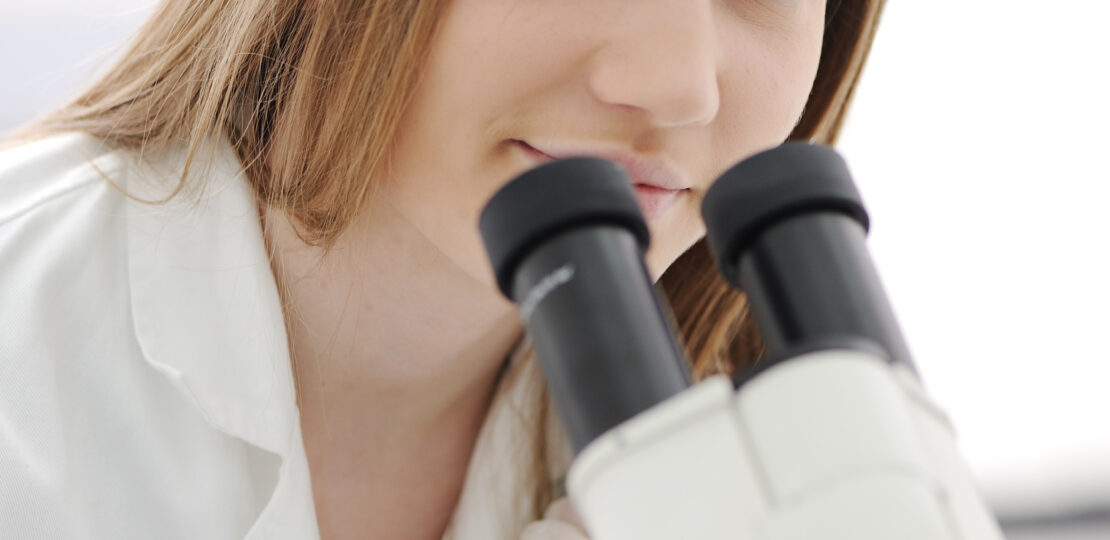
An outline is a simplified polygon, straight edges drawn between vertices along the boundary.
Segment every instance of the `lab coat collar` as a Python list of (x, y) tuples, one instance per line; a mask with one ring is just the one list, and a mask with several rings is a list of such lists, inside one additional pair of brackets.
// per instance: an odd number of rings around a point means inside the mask
[[(290, 357), (280, 301), (261, 230), (257, 202), (230, 147), (221, 144), (210, 163), (195, 165), (193, 176), (203, 176), (204, 193), (199, 197), (184, 194), (161, 206), (128, 201), (127, 231), (132, 309), (136, 335), (148, 363), (171, 380), (215, 428), (282, 457), (280, 477), (270, 501), (247, 535), (247, 539), (318, 538), (309, 474), (302, 441)], [(526, 361), (527, 339), (517, 345), (481, 432), (458, 505), (444, 539), (513, 538), (527, 520), (530, 498), (518, 497), (531, 439), (520, 435), (531, 432), (528, 419), (536, 417), (530, 408), (542, 382), (534, 363)], [(183, 170), (185, 151), (178, 150), (134, 161), (123, 187), (135, 198), (159, 201), (171, 193)], [(569, 448), (563, 436), (554, 437), (547, 454), (557, 457), (553, 471), (564, 471), (570, 459), (559, 450)], [(552, 424), (549, 435), (562, 433)]]
[[(200, 197), (184, 193), (163, 204), (146, 204), (130, 200), (127, 206), (127, 227), (131, 297), (135, 333), (147, 362), (166, 376), (191, 400), (211, 425), (228, 434), (283, 457), (300, 449), (299, 419), (281, 305), (260, 226), (258, 206), (235, 155), (227, 144), (220, 144), (210, 153), (201, 152), (192, 169), (190, 181), (204, 187)], [(136, 159), (130, 164), (125, 187), (131, 197), (148, 200), (163, 200), (179, 182), (187, 153), (180, 148)]]

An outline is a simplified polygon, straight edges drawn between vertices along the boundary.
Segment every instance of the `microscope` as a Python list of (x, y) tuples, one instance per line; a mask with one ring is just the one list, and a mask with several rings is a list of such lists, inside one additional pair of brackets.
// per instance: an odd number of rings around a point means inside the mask
[(997, 522), (984, 503), (955, 444), (953, 430), (942, 409), (926, 394), (864, 242), (870, 222), (844, 160), (832, 149), (816, 144), (791, 143), (752, 156), (725, 172), (706, 192), (702, 207), (709, 242), (724, 280), (745, 293), (768, 353), (754, 368), (733, 378), (720, 374), (692, 384), (688, 363), (664, 299), (654, 287), (643, 260), (650, 238), (627, 176), (616, 163), (588, 157), (552, 161), (524, 173), (496, 192), (482, 213), (479, 226), (501, 291), (517, 304), (576, 455), (567, 476), (567, 492), (593, 540), (879, 540), (1001, 540)]

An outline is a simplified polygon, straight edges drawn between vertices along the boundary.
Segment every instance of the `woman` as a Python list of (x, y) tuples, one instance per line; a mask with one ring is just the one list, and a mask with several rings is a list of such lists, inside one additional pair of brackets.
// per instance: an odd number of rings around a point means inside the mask
[(513, 307), (497, 293), (477, 232), (477, 215), (487, 198), (511, 177), (554, 156), (600, 154), (650, 171), (634, 177), (653, 237), (647, 261), (674, 308), (697, 377), (743, 369), (759, 358), (760, 345), (742, 299), (718, 278), (705, 248), (698, 207), (708, 184), (737, 160), (790, 138), (833, 142), (873, 34), (882, 0), (719, 1), (611, 0), (404, 0), (252, 1), (176, 0), (163, 2), (118, 64), (73, 103), (32, 125), (0, 159), (0, 293), (3, 313), (0, 471), (4, 537), (309, 538), (577, 538), (583, 535), (565, 501), (552, 505), (569, 458)]

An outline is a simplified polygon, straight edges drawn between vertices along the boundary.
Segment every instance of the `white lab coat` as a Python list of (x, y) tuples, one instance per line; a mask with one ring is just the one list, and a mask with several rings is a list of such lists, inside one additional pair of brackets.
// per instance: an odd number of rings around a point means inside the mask
[[(111, 183), (142, 199), (161, 199), (182, 172), (183, 151), (142, 156), (109, 148), (87, 135), (66, 134), (0, 152), (0, 538), (9, 539), (314, 539), (318, 534), (281, 309), (262, 236), (256, 203), (230, 148), (220, 147), (213, 160), (196, 165), (207, 187), (196, 205), (188, 195), (159, 206), (132, 201)], [(446, 538), (461, 540), (515, 540), (530, 503), (517, 492), (531, 439), (522, 411), (540, 381), (531, 362), (520, 361), (519, 349), (480, 434), (461, 499)]]

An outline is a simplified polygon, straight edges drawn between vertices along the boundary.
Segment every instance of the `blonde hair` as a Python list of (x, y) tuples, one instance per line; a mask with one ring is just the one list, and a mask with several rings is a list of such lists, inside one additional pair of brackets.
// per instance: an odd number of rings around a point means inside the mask
[[(295, 217), (302, 240), (327, 247), (351, 222), (373, 191), (412, 90), (445, 0), (281, 0), (173, 0), (164, 2), (139, 32), (117, 65), (73, 102), (37, 122), (24, 136), (37, 136), (60, 131), (84, 131), (120, 147), (137, 149), (188, 144), (190, 161), (208, 140), (223, 138), (235, 149), (258, 201)], [(695, 378), (749, 369), (763, 355), (763, 348), (743, 294), (732, 289), (719, 277), (703, 239), (680, 257), (668, 270), (661, 281), (683, 335)], [(885, 0), (828, 0), (823, 53), (811, 97), (791, 138), (832, 144), (836, 140), (873, 37)], [(547, 442), (548, 399), (544, 392), (539, 398), (531, 487), (534, 517), (538, 517), (555, 494)], [(186, 187), (187, 170), (173, 194)]]

